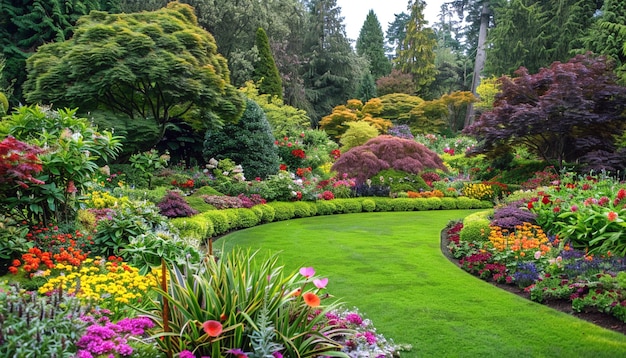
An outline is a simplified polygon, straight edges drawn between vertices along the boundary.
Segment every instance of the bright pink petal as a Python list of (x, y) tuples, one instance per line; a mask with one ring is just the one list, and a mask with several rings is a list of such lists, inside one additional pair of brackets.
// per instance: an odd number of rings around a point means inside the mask
[(313, 267), (304, 267), (299, 270), (300, 274), (305, 277), (308, 278), (312, 277), (315, 273), (315, 271)]
[(321, 289), (325, 288), (328, 282), (328, 278), (323, 278), (321, 279), (317, 279), (313, 280), (314, 285), (318, 288)]

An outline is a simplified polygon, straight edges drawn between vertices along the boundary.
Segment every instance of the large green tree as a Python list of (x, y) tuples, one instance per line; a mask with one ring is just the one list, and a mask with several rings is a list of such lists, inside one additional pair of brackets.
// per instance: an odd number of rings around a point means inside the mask
[(256, 45), (259, 55), (259, 60), (255, 63), (254, 76), (255, 82), (260, 82), (259, 87), (259, 93), (275, 96), (282, 98), (282, 85), (281, 78), (275, 63), (270, 47), (269, 41), (266, 33), (263, 28), (259, 28), (256, 33)]
[(337, 6), (336, 0), (312, 0), (307, 3), (308, 17), (308, 25), (303, 47), (303, 56), (306, 60), (302, 67), (303, 76), (307, 98), (311, 105), (309, 112), (313, 126), (316, 126), (321, 117), (331, 112), (333, 107), (344, 102), (353, 94), (360, 76), (358, 62), (345, 33), (345, 27), (341, 15), (341, 8)]
[(152, 12), (111, 15), (95, 11), (78, 22), (74, 35), (70, 40), (41, 46), (38, 52), (28, 60), (28, 79), (24, 85), (26, 99), (30, 102), (53, 103), (58, 106), (80, 107), (82, 111), (101, 107), (126, 114), (131, 120), (155, 121), (162, 135), (171, 119), (184, 116), (198, 128), (207, 128), (220, 123), (238, 119), (244, 108), (243, 98), (230, 83), (229, 72), (225, 59), (218, 53), (212, 35), (199, 27), (192, 6), (178, 3), (171, 3), (165, 8)]
[(360, 31), (356, 44), (357, 55), (365, 57), (369, 61), (371, 75), (376, 79), (389, 74), (391, 70), (391, 63), (385, 54), (384, 41), (384, 37), (382, 29), (377, 17), (373, 10), (370, 10)]
[(16, 104), (22, 100), (22, 83), (26, 80), (25, 61), (40, 45), (53, 41), (61, 41), (69, 39), (72, 35), (74, 26), (79, 17), (87, 14), (92, 10), (111, 10), (111, 5), (116, 1), (82, 0), (0, 0), (0, 53), (6, 60), (6, 67), (0, 79), (0, 87), (6, 87), (11, 86), (13, 90), (12, 102)]
[(427, 27), (428, 22), (425, 20), (423, 12), (426, 4), (423, 0), (418, 0), (413, 3), (409, 2), (409, 8), (411, 16), (406, 29), (406, 37), (404, 38), (403, 45), (395, 61), (396, 66), (406, 73), (411, 73), (416, 87), (416, 92), (419, 93), (427, 86), (434, 81), (437, 71), (434, 63), (435, 59), (434, 49), (436, 45), (436, 41), (433, 30)]
[(626, 8), (622, 0), (605, 0), (596, 22), (591, 28), (588, 34), (584, 39), (584, 48), (598, 54), (608, 56), (617, 62), (617, 70), (626, 82), (626, 46), (626, 31), (621, 32), (614, 27), (609, 25), (616, 24), (626, 25)]
[(404, 12), (398, 14), (394, 14), (394, 21), (388, 23), (388, 26), (386, 34), (388, 44), (392, 47), (390, 50), (392, 54), (396, 55), (402, 48), (403, 43), (406, 36), (406, 28), (408, 23), (410, 19), (410, 15)]

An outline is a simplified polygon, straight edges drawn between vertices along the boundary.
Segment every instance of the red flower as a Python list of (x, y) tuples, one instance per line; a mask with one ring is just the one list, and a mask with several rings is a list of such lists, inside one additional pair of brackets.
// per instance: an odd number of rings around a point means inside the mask
[(223, 328), (221, 323), (217, 321), (213, 320), (209, 320), (203, 323), (203, 328), (206, 334), (211, 337), (218, 337), (222, 332)]
[(612, 211), (610, 211), (607, 215), (609, 221), (614, 221), (618, 218), (618, 214), (616, 212)]
[(295, 157), (299, 158), (304, 159), (306, 156), (305, 152), (301, 149), (295, 149), (291, 151), (291, 154)]
[(626, 199), (626, 189), (623, 189), (623, 188), (619, 190), (617, 194), (617, 198), (620, 200), (624, 199), (625, 197)]
[(280, 164), (279, 169), (279, 170), (284, 171), (288, 170), (287, 169), (287, 165), (283, 164)]
[(545, 205), (550, 203), (549, 195), (548, 197), (547, 195), (543, 197), (542, 202)]
[(303, 295), (303, 298), (306, 304), (311, 307), (316, 307), (320, 306), (321, 302), (320, 298), (314, 293), (312, 292), (308, 292)]
[(533, 202), (531, 201), (529, 202), (528, 202), (527, 206), (529, 210), (533, 208)]

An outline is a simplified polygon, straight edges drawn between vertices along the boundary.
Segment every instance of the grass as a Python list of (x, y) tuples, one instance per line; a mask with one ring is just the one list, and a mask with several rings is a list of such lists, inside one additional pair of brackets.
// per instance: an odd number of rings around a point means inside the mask
[(451, 219), (460, 219), (473, 211), (456, 210), (388, 213), (365, 213), (315, 217), (271, 223), (232, 233), (217, 241), (215, 247), (228, 251), (236, 245), (269, 252), (281, 252), (280, 257), (288, 272), (294, 271), (304, 266), (313, 266), (319, 275), (329, 278), (328, 291), (351, 307), (356, 307), (372, 320), (378, 332), (398, 343), (412, 344), (412, 352), (403, 353), (402, 357), (608, 357), (626, 356), (626, 336), (602, 328), (503, 291), (461, 270), (443, 256), (440, 250), (440, 232)]

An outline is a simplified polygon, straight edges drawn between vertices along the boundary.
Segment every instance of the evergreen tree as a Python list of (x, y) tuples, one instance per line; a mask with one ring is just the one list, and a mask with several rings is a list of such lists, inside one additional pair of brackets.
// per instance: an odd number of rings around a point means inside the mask
[(259, 55), (259, 60), (255, 63), (254, 78), (255, 82), (261, 82), (258, 89), (260, 94), (267, 94), (281, 98), (282, 98), (282, 84), (280, 76), (273, 57), (271, 51), (268, 38), (263, 28), (259, 28), (256, 33), (256, 45)]
[(626, 33), (621, 33), (608, 28), (603, 25), (607, 23), (618, 24), (626, 24), (626, 8), (622, 0), (605, 0), (596, 23), (591, 28), (588, 34), (583, 40), (585, 48), (597, 54), (608, 56), (617, 62), (618, 72), (626, 72), (626, 52), (623, 51), (623, 47), (626, 43)]
[(308, 4), (308, 24), (303, 49), (303, 55), (306, 60), (302, 67), (302, 71), (307, 98), (311, 105), (309, 113), (314, 128), (323, 115), (330, 113), (333, 107), (346, 101), (354, 92), (356, 85), (355, 79), (360, 78), (357, 59), (346, 36), (342, 17), (340, 16), (341, 8), (336, 6), (336, 0), (311, 0)]
[(377, 97), (377, 89), (376, 84), (372, 75), (368, 72), (365, 72), (362, 77), (356, 92), (354, 96), (364, 103), (368, 101), (372, 98)]
[(259, 177), (264, 178), (277, 172), (279, 167), (279, 159), (277, 150), (274, 144), (275, 139), (263, 110), (256, 102), (246, 98), (246, 108), (240, 120), (235, 124), (228, 124), (220, 129), (206, 131), (204, 146), (204, 155), (207, 160), (214, 158), (219, 160), (229, 158), (244, 168), (244, 174), (249, 178)]
[(384, 37), (381, 26), (373, 10), (370, 10), (360, 31), (356, 44), (356, 51), (359, 56), (363, 56), (370, 62), (370, 71), (374, 78), (375, 79), (388, 75), (391, 70), (391, 63), (385, 54), (384, 43)]
[(402, 48), (403, 43), (406, 36), (406, 28), (408, 23), (410, 19), (410, 15), (406, 14), (404, 11), (399, 14), (395, 14), (394, 21), (388, 24), (387, 33), (387, 40), (389, 44), (392, 48), (390, 49), (392, 54), (396, 56)]
[(98, 0), (0, 0), (0, 53), (6, 60), (6, 65), (3, 76), (0, 80), (0, 86), (12, 84), (14, 102), (22, 101), (22, 85), (26, 78), (26, 60), (40, 45), (54, 41), (63, 41), (72, 37), (74, 25), (80, 16), (88, 14), (92, 10), (110, 10)]
[(436, 45), (436, 40), (432, 29), (425, 26), (429, 23), (424, 18), (423, 11), (426, 3), (422, 0), (418, 0), (410, 4), (411, 17), (406, 29), (406, 36), (403, 42), (403, 46), (395, 60), (396, 65), (405, 73), (411, 73), (416, 87), (416, 92), (420, 92), (432, 82), (433, 82), (437, 73), (434, 61), (435, 61), (434, 49)]

